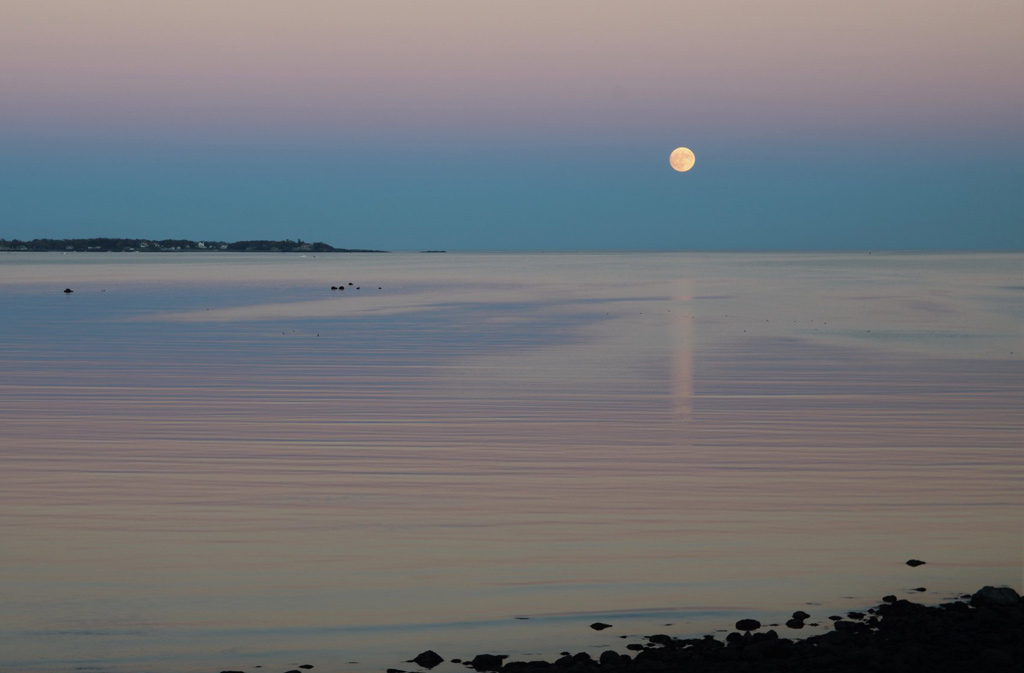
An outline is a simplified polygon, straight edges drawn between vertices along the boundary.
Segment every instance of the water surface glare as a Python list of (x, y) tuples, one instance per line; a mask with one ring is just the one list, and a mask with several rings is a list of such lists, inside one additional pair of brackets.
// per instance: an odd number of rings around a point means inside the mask
[[(1024, 254), (707, 254), (90, 254), (0, 253), (0, 671), (183, 673), (315, 664), (316, 670), (381, 671), (430, 648), (447, 658), (499, 651), (521, 659), (552, 658), (562, 650), (620, 650), (643, 634), (700, 635), (751, 615), (772, 623), (815, 601), (814, 618), (872, 604), (889, 592), (937, 601), (990, 582), (1021, 588), (1024, 408)], [(599, 633), (586, 626), (600, 619), (616, 627)], [(913, 570), (903, 563), (914, 556), (929, 563)]]

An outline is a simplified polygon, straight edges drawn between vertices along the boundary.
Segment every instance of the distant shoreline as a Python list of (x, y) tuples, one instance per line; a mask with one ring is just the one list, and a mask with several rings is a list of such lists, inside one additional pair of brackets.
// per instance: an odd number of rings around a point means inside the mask
[(186, 239), (90, 238), (69, 239), (34, 239), (30, 241), (0, 239), (0, 251), (37, 252), (249, 252), (378, 253), (389, 252), (383, 250), (338, 248), (322, 242), (305, 242), (301, 240), (249, 240), (232, 242), (218, 241), (197, 241)]

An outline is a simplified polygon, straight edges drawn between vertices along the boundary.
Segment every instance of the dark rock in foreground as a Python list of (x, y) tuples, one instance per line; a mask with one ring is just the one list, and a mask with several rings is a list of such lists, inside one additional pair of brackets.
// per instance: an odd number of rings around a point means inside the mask
[(1002, 606), (1011, 607), (1015, 605), (1019, 605), (1021, 598), (1012, 588), (1004, 587), (985, 586), (973, 595), (970, 600), (971, 606)]
[[(1011, 588), (985, 587), (970, 597), (970, 603), (959, 601), (931, 607), (887, 596), (884, 603), (870, 610), (871, 617), (864, 621), (838, 620), (830, 632), (798, 640), (782, 638), (773, 630), (763, 633), (751, 633), (757, 620), (741, 620), (736, 625), (746, 633), (731, 632), (724, 643), (711, 636), (692, 639), (679, 639), (664, 635), (651, 636), (635, 656), (606, 651), (596, 661), (585, 653), (564, 656), (553, 663), (542, 661), (505, 663), (503, 656), (479, 655), (468, 664), (478, 671), (499, 671), (503, 673), (625, 673), (644, 672), (729, 673), (748, 672), (769, 673), (798, 673), (813, 672), (860, 673), (867, 670), (883, 673), (950, 673), (1024, 670), (1024, 600)], [(807, 613), (796, 613), (793, 618), (800, 623)], [(855, 612), (857, 619), (868, 616)]]

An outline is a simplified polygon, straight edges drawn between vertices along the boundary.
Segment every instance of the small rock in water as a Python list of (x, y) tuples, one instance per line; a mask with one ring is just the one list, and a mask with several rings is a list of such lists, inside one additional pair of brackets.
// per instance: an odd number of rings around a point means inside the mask
[(442, 657), (432, 650), (428, 650), (421, 653), (410, 661), (430, 670), (445, 660)]
[(787, 621), (786, 624), (787, 627), (793, 629), (801, 629), (805, 626), (803, 620), (793, 618)]
[(736, 622), (735, 628), (740, 631), (751, 631), (759, 629), (761, 627), (761, 623), (757, 620), (753, 619), (743, 619)]
[(297, 668), (304, 669), (310, 669), (314, 668), (314, 666), (309, 664), (303, 664), (305, 665), (301, 665)]
[(64, 293), (67, 294), (73, 293), (74, 291), (69, 288), (65, 288)]
[(911, 559), (905, 562), (907, 566), (913, 567), (917, 567), (925, 564), (926, 562), (919, 560), (915, 559)]
[(914, 591), (919, 592), (923, 592), (927, 591), (926, 587), (918, 587), (914, 589)]
[(882, 600), (886, 603), (894, 603), (897, 601), (897, 597), (894, 595), (887, 595), (882, 598)]
[(503, 660), (509, 656), (507, 655), (478, 654), (467, 664), (478, 671), (497, 671), (503, 666)]
[(807, 620), (810, 616), (809, 614), (803, 611), (797, 611), (792, 614), (793, 619), (802, 620)]
[(612, 627), (612, 625), (599, 622), (596, 622), (592, 624), (591, 623), (590, 628), (600, 631)]

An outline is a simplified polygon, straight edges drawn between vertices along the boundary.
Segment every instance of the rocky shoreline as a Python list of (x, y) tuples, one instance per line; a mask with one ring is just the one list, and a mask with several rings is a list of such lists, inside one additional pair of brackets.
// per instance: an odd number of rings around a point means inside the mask
[[(853, 672), (875, 671), (885, 673), (1015, 671), (1024, 667), (1024, 602), (1012, 588), (990, 586), (952, 602), (931, 607), (887, 595), (881, 604), (865, 612), (851, 612), (844, 616), (832, 616), (833, 630), (803, 639), (786, 639), (752, 619), (741, 619), (723, 641), (709, 635), (702, 638), (680, 639), (664, 635), (647, 636), (645, 645), (628, 645), (635, 654), (622, 654), (608, 649), (596, 659), (586, 653), (566, 654), (556, 661), (511, 661), (503, 654), (479, 654), (469, 661), (449, 660), (479, 672), (522, 673), (654, 673), (676, 671), (691, 673), (754, 673)], [(445, 661), (440, 655), (428, 650), (409, 662), (428, 670)], [(797, 629), (809, 616), (798, 611), (786, 625)], [(405, 673), (400, 669), (388, 669), (388, 673)]]
[[(741, 619), (723, 640), (707, 634), (701, 638), (678, 638), (662, 634), (647, 636), (645, 642), (626, 645), (629, 654), (608, 650), (595, 657), (585, 652), (565, 653), (555, 661), (517, 661), (504, 654), (482, 653), (468, 659), (447, 659), (430, 649), (405, 662), (416, 667), (412, 669), (389, 668), (386, 673), (407, 673), (432, 669), (446, 662), (480, 673), (688, 673), (986, 673), (1024, 670), (1024, 600), (1013, 588), (988, 586), (951, 602), (930, 606), (887, 595), (871, 610), (830, 616), (831, 631), (801, 639), (781, 638), (772, 627), (753, 619)], [(800, 610), (784, 621), (790, 629), (800, 629), (811, 616)], [(304, 673), (315, 666), (306, 664), (286, 673)], [(591, 628), (599, 630), (612, 626), (596, 622)], [(233, 670), (220, 673), (246, 673)]]

